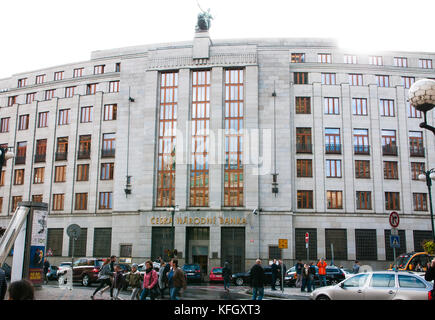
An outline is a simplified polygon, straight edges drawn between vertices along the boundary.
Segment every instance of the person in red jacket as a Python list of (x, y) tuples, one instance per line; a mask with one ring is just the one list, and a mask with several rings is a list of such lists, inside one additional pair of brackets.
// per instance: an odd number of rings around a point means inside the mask
[(153, 265), (152, 261), (148, 260), (145, 264), (146, 268), (146, 272), (144, 276), (143, 286), (143, 290), (140, 296), (140, 300), (145, 300), (147, 296), (151, 296), (150, 297), (151, 300), (155, 300), (156, 295), (157, 297), (158, 287), (158, 276), (157, 272), (153, 269)]
[(319, 276), (320, 284), (320, 286), (327, 286), (326, 279), (326, 268), (327, 264), (322, 257), (317, 264)]

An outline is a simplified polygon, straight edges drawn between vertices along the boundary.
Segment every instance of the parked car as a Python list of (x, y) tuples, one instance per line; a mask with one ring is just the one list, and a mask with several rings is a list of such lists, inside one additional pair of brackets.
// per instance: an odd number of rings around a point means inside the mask
[(3, 263), (2, 267), (0, 268), (4, 270), (6, 279), (9, 280), (11, 279), (11, 268), (7, 263)]
[(50, 265), (50, 266), (47, 273), (47, 279), (50, 280), (58, 280), (58, 276), (57, 272), (59, 268), (56, 266)]
[[(326, 269), (326, 279), (327, 285), (332, 285), (336, 284), (340, 282), (346, 278), (345, 272), (341, 269), (337, 267), (333, 266), (327, 266)], [(293, 287), (296, 285), (297, 275), (295, 269), (292, 269), (296, 267), (292, 267), (292, 268), (288, 270), (284, 281), (285, 285), (290, 286), (288, 287)], [(319, 286), (320, 282), (318, 272), (318, 268), (319, 267), (315, 266), (316, 272), (315, 277), (314, 275), (315, 286)]]
[(310, 300), (432, 300), (431, 296), (432, 284), (426, 281), (419, 276), (411, 272), (404, 272), (384, 271), (382, 272), (370, 272), (357, 274), (335, 285), (321, 288), (314, 290), (310, 296)]
[(202, 282), (203, 280), (203, 275), (201, 271), (200, 266), (197, 264), (186, 264), (182, 266), (182, 269), (185, 274), (187, 281), (193, 281)]
[(341, 269), (345, 275), (346, 278), (348, 278), (354, 274), (352, 269), (346, 268), (341, 268)]
[[(396, 264), (398, 271), (408, 271), (425, 272), (428, 264), (435, 257), (433, 254), (429, 254), (425, 252), (412, 252), (408, 253), (402, 254), (396, 259)], [(394, 263), (390, 265), (389, 269), (390, 271), (394, 267)]]
[[(246, 285), (250, 285), (250, 271), (245, 272), (237, 273), (236, 273), (232, 275), (232, 280), (234, 284), (239, 286)], [(263, 267), (265, 275), (265, 285), (271, 285), (272, 281), (272, 270), (270, 266), (265, 266), (267, 267)], [(278, 273), (278, 276), (275, 285), (279, 286), (281, 281), (280, 277), (280, 273)]]
[[(80, 282), (84, 286), (89, 286), (93, 283), (98, 282), (98, 276), (100, 269), (103, 264), (104, 260), (96, 258), (80, 258), (75, 260), (73, 266), (73, 282)], [(58, 273), (59, 276), (64, 275), (67, 270), (70, 270), (66, 268)]]
[(213, 267), (210, 272), (209, 277), (209, 281), (212, 282), (222, 282), (223, 280), (223, 276), (222, 269), (224, 268), (220, 267)]

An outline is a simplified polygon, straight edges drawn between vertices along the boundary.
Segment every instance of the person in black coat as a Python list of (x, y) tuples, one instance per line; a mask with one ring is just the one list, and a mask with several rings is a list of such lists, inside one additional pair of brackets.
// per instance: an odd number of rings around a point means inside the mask
[[(425, 279), (426, 281), (430, 281), (435, 280), (435, 259), (433, 259), (427, 266), (427, 270), (425, 274)], [(432, 300), (435, 301), (435, 287), (433, 287), (432, 292)]]
[(251, 286), (253, 290), (253, 295), (252, 300), (262, 300), (262, 299), (264, 295), (264, 290), (265, 276), (263, 267), (261, 265), (261, 260), (257, 259), (255, 265), (251, 268), (250, 273)]
[(0, 300), (4, 300), (5, 295), (7, 291), (7, 285), (5, 273), (3, 269), (1, 267), (0, 270)]
[[(284, 279), (286, 274), (287, 268), (285, 264), (284, 264), (282, 260), (279, 260), (278, 268), (279, 272), (280, 285), (280, 289), (283, 290)], [(280, 273), (282, 272), (283, 274)]]
[(275, 291), (276, 290), (275, 286), (279, 271), (279, 267), (276, 262), (276, 259), (273, 259), (273, 262), (271, 266), (271, 290)]

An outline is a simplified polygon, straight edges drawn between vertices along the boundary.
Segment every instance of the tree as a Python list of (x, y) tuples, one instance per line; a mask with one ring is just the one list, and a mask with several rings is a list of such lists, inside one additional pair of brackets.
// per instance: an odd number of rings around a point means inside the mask
[(430, 240), (426, 241), (423, 245), (423, 247), (425, 251), (426, 252), (430, 254), (434, 254), (435, 252), (435, 245), (434, 241)]

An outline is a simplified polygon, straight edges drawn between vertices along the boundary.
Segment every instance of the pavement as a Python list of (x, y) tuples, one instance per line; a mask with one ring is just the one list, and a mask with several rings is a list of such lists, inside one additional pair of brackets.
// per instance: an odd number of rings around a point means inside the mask
[(270, 297), (274, 297), (282, 299), (293, 299), (297, 298), (302, 299), (309, 299), (311, 293), (306, 292), (306, 291), (302, 292), (300, 288), (296, 288), (284, 287), (284, 288), (283, 292), (280, 288), (278, 288), (274, 291), (269, 288), (265, 288), (264, 293), (265, 296)]

